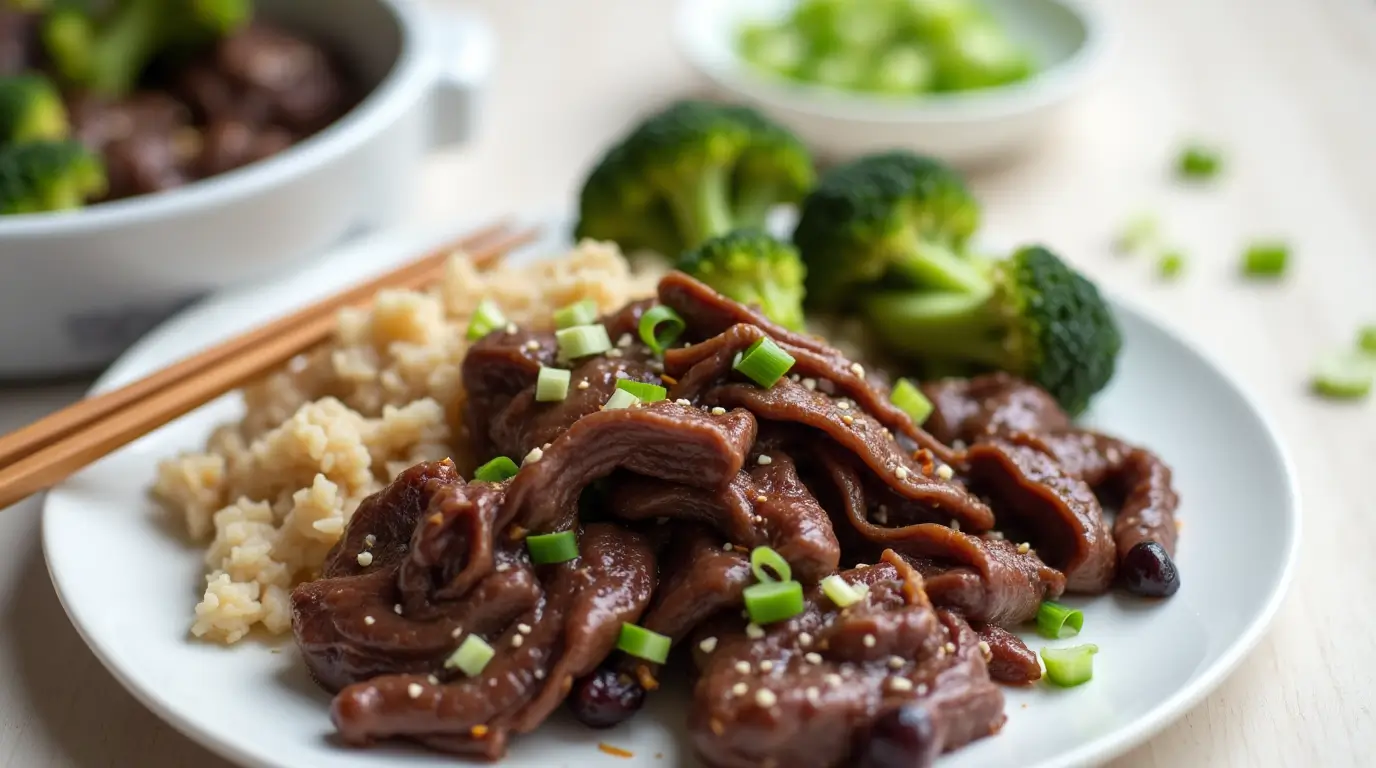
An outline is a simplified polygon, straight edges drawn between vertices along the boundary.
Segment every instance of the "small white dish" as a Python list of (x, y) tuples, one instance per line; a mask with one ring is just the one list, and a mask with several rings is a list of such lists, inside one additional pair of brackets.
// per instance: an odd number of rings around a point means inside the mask
[[(941, 759), (939, 768), (1076, 766), (1108, 759), (1141, 742), (1186, 711), (1222, 680), (1257, 641), (1283, 598), (1299, 549), (1299, 509), (1292, 468), (1261, 410), (1214, 364), (1136, 310), (1117, 303), (1125, 337), (1120, 373), (1093, 408), (1090, 423), (1155, 449), (1175, 468), (1184, 526), (1177, 558), (1184, 584), (1177, 596), (1154, 604), (1119, 594), (1067, 601), (1085, 611), (1085, 631), (1071, 643), (1094, 642), (1100, 647), (1092, 682), (1076, 689), (1006, 689), (1008, 722), (1003, 732)], [(332, 741), (327, 695), (311, 682), (289, 637), (272, 646), (250, 639), (228, 649), (192, 640), (187, 629), (201, 583), (201, 553), (172, 532), (146, 494), (158, 460), (180, 450), (199, 449), (213, 426), (236, 417), (241, 403), (228, 396), (140, 440), (72, 478), (49, 494), (43, 512), (43, 546), (54, 586), (74, 624), (101, 661), (140, 701), (188, 736), (241, 765), (280, 768), (327, 765), (343, 768), (393, 768), (399, 765), (454, 766), (454, 758), (394, 745), (362, 750), (344, 748)], [(280, 279), (223, 295), (185, 312), (133, 347), (95, 386), (98, 392), (129, 382), (186, 355), (450, 239), (445, 235), (381, 234), (352, 245), (321, 264)], [(682, 738), (684, 699), (668, 685), (645, 712), (613, 731), (589, 731), (561, 714), (529, 736), (515, 738), (504, 767), (525, 768), (564, 766), (695, 766)], [(522, 253), (520, 259), (555, 253), (566, 244), (561, 233)], [(632, 751), (635, 758), (614, 761), (596, 748), (600, 741)], [(1023, 633), (1035, 649), (1048, 643), (1031, 633)], [(568, 232), (562, 221), (546, 232)]]
[(712, 81), (725, 97), (748, 101), (789, 126), (826, 159), (843, 159), (870, 152), (900, 147), (931, 154), (955, 164), (968, 165), (995, 159), (1028, 144), (1054, 126), (1057, 113), (1084, 89), (1103, 64), (1110, 46), (1110, 29), (1099, 10), (1077, 0), (983, 0), (1016, 41), (1030, 48), (1042, 68), (1026, 81), (986, 90), (890, 98), (792, 82), (755, 71), (736, 51), (736, 36), (742, 22), (782, 18), (797, 0), (680, 0), (676, 23), (678, 47), (693, 66)]

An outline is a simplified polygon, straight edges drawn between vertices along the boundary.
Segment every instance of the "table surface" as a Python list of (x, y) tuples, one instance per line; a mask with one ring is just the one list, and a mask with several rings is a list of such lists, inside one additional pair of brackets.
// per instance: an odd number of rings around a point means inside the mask
[[(1104, 3), (1124, 35), (1107, 77), (1068, 114), (1057, 132), (1025, 157), (973, 177), (992, 229), (1053, 243), (1099, 280), (1182, 330), (1254, 391), (1285, 438), (1299, 473), (1305, 512), (1303, 553), (1296, 581), (1268, 636), (1217, 691), (1153, 739), (1111, 764), (1117, 768), (1157, 766), (1366, 765), (1376, 738), (1376, 612), (1369, 608), (1376, 558), (1350, 552), (1376, 543), (1376, 501), (1367, 484), (1376, 462), (1376, 403), (1341, 405), (1317, 401), (1306, 394), (1307, 367), (1324, 349), (1350, 344), (1354, 327), (1376, 318), (1376, 6), (1366, 0), (1125, 0)], [(638, 0), (486, 0), (470, 3), (485, 10), (504, 41), (482, 133), (470, 146), (433, 159), (416, 219), (421, 223), (565, 206), (596, 149), (643, 107), (701, 86), (670, 45), (669, 3)], [(5, 623), (0, 635), (0, 761), (14, 766), (225, 766), (139, 706), (96, 661), (67, 621), (50, 585), (38, 545), (38, 504), (32, 499), (0, 514), (0, 541), (11, 542), (0, 567)], [(1159, 211), (1190, 260), (1186, 277), (1169, 285), (1156, 279), (1150, 261), (1113, 256), (1111, 238), (1126, 217), (1143, 209)], [(1173, 185), (1165, 170), (1181, 142), (1196, 135), (1226, 147), (1227, 175), (1207, 192)], [(1248, 238), (1281, 237), (1295, 246), (1294, 270), (1279, 286), (1245, 284), (1236, 278), (1237, 255)], [(0, 392), (0, 434), (80, 397), (80, 382)]]

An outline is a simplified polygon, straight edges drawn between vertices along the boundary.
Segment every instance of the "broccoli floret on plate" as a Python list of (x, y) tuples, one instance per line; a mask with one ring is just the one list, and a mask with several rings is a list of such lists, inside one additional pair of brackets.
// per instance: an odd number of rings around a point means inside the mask
[(75, 141), (37, 141), (0, 147), (0, 215), (31, 213), (79, 208), (88, 200), (104, 193), (106, 186), (105, 172), (100, 159)]
[(70, 128), (66, 111), (59, 93), (48, 79), (40, 75), (34, 74), (0, 78), (0, 144), (45, 140), (62, 139), (68, 136)]
[(805, 268), (797, 251), (792, 245), (778, 240), (760, 230), (743, 229), (710, 239), (697, 248), (684, 253), (677, 262), (677, 268), (699, 279), (720, 293), (740, 303), (757, 306), (770, 319), (790, 329), (802, 329), (804, 319), (803, 306)]

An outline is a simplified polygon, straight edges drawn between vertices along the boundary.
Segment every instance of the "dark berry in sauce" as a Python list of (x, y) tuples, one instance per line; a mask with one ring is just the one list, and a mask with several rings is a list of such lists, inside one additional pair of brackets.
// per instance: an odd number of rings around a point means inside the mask
[(604, 666), (577, 681), (569, 698), (569, 704), (576, 718), (588, 727), (601, 729), (612, 727), (630, 718), (643, 706), (645, 699), (645, 689), (629, 675)]
[(867, 739), (860, 747), (857, 768), (922, 768), (932, 765), (940, 752), (940, 745), (932, 719), (925, 708), (912, 702), (881, 715), (870, 728)]
[(1124, 585), (1131, 592), (1138, 595), (1150, 597), (1168, 597), (1180, 589), (1180, 579), (1178, 571), (1171, 557), (1159, 543), (1152, 541), (1144, 541), (1131, 548), (1120, 564), (1120, 570)]

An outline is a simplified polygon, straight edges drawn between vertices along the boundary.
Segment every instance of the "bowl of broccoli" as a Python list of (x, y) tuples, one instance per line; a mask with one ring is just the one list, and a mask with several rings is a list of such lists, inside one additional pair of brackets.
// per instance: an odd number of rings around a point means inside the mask
[(1026, 146), (1052, 126), (1060, 109), (1085, 88), (1104, 61), (1110, 32), (1098, 12), (1076, 0), (680, 0), (676, 32), (683, 55), (726, 96), (749, 102), (791, 127), (823, 157), (842, 158), (893, 148), (906, 148), (961, 165), (993, 160)]
[(493, 61), (493, 33), (473, 14), (423, 10), (404, 0), (0, 0), (0, 23), (29, 31), (0, 41), (0, 297), (0, 379), (94, 371), (169, 313), (211, 291), (272, 275), (360, 232), (401, 221), (418, 193), (421, 164), (433, 144), (463, 141), (473, 129), (477, 98)]

